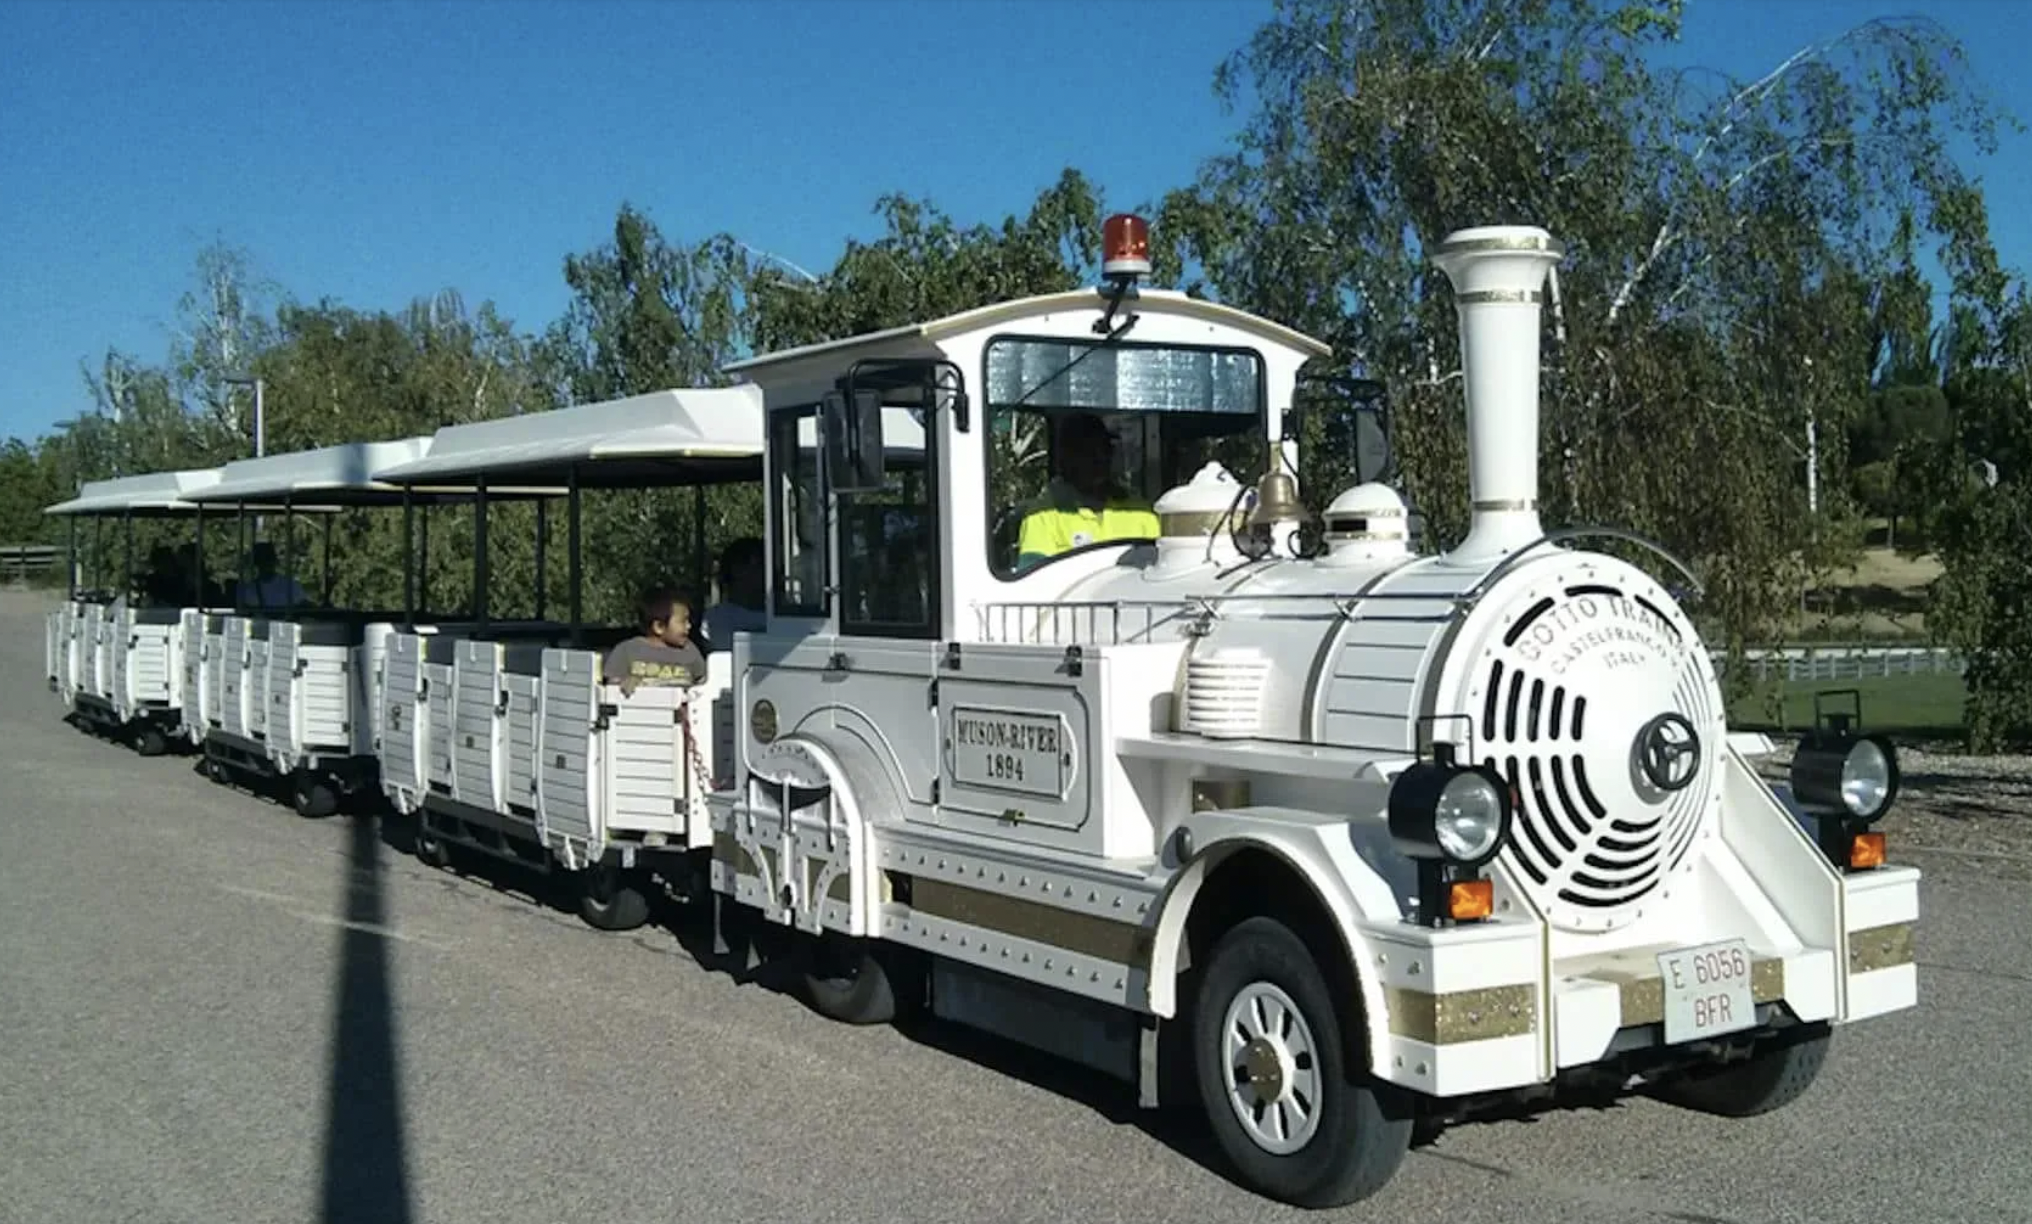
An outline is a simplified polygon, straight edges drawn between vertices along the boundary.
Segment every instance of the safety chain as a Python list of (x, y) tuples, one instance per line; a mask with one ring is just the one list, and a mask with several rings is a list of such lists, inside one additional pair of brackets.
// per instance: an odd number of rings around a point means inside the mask
[(694, 732), (691, 711), (694, 693), (687, 689), (680, 700), (679, 711), (682, 717), (683, 739), (689, 766), (696, 776), (706, 781), (715, 790), (724, 789), (732, 783), (731, 773), (723, 777), (715, 776), (700, 752)]

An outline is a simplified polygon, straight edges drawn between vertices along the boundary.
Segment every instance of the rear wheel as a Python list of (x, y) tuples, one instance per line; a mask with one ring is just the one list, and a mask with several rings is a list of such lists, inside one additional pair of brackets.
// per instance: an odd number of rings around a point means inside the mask
[(619, 865), (607, 861), (585, 870), (580, 914), (589, 925), (604, 931), (628, 931), (644, 925), (649, 916), (649, 904), (647, 896), (626, 879)]
[(308, 818), (319, 818), (330, 815), (337, 807), (339, 801), (337, 791), (329, 780), (309, 774), (298, 774), (293, 783), (293, 805), (299, 814)]
[(1831, 1033), (1827, 1024), (1814, 1024), (1774, 1037), (1744, 1060), (1723, 1064), (1713, 1069), (1687, 1073), (1658, 1085), (1652, 1094), (1660, 1100), (1688, 1109), (1724, 1117), (1741, 1118), (1772, 1112), (1792, 1103), (1814, 1083), (1826, 1059)]
[(415, 826), (413, 834), (413, 851), (418, 860), (428, 866), (442, 870), (450, 867), (451, 855), (449, 845), (426, 823), (423, 812), (418, 812), (415, 818)]
[(163, 731), (156, 727), (144, 725), (137, 730), (134, 737), (134, 748), (138, 754), (147, 757), (162, 755), (168, 749), (168, 740)]
[(1309, 1208), (1335, 1207), (1370, 1197), (1392, 1178), (1409, 1147), (1414, 1117), (1398, 1090), (1371, 1080), (1362, 1068), (1347, 1065), (1343, 1020), (1322, 972), (1303, 941), (1275, 918), (1255, 917), (1238, 924), (1215, 944), (1195, 999), (1192, 1041), (1202, 1102), (1217, 1141), (1247, 1186), (1274, 1199)]

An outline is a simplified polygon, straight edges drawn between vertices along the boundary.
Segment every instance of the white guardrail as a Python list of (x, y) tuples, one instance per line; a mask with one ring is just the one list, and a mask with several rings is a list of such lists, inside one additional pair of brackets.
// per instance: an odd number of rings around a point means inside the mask
[[(1945, 648), (1916, 645), (1872, 645), (1832, 643), (1793, 647), (1752, 649), (1745, 652), (1745, 665), (1760, 679), (1780, 678), (1790, 681), (1831, 681), (1946, 673), (1959, 674), (1965, 670), (1965, 662), (1957, 652)], [(1715, 652), (1715, 664), (1719, 672), (1727, 665), (1721, 652)]]

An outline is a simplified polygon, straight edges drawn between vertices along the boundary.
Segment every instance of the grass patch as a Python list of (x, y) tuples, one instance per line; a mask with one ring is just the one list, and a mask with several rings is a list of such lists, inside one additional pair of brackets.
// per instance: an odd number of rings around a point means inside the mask
[(1801, 604), (1781, 628), (1780, 637), (1794, 643), (1849, 640), (1914, 641), (1927, 637), (1926, 608), (1930, 587), (1943, 570), (1935, 556), (1908, 556), (1885, 547), (1866, 547), (1854, 567), (1825, 575), (1822, 585), (1803, 594)]
[(1857, 679), (1766, 682), (1729, 707), (1731, 729), (1791, 734), (1812, 726), (1815, 694), (1829, 694), (1822, 706), (1829, 713), (1854, 709), (1850, 697), (1831, 694), (1851, 689), (1859, 696), (1865, 727), (1900, 739), (1937, 741), (1962, 738), (1965, 726), (1966, 689), (1960, 675), (1948, 672)]

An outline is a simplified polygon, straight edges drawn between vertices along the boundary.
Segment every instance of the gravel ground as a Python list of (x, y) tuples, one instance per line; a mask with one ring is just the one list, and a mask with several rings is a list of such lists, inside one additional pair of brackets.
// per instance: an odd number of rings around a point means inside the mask
[[(655, 928), (606, 936), (506, 885), (431, 871), (386, 845), (372, 821), (305, 821), (274, 804), (202, 781), (185, 758), (146, 759), (68, 728), (42, 683), (37, 602), (0, 594), (0, 831), (0, 1222), (7, 1224), (353, 1224), (547, 1224), (582, 1219), (889, 1224), (897, 1219), (1107, 1222), (1385, 1220), (1398, 1224), (1571, 1224), (1574, 1220), (1738, 1224), (2032, 1220), (2032, 1168), (2021, 1152), (2032, 1121), (2032, 1061), (2016, 1054), (2032, 994), (2032, 941), (1997, 937), (1997, 881), (1988, 861), (1942, 855), (1924, 883), (1920, 1008), (1845, 1032), (1817, 1085), (1789, 1111), (1732, 1124), (1646, 1101), (1452, 1129), (1414, 1154), (1382, 1196), (1349, 1210), (1307, 1217), (1244, 1194), (1211, 1168), (1198, 1127), (1141, 1118), (1126, 1095), (1063, 1067), (956, 1033), (834, 1026), (772, 989), (738, 983), (685, 950), (691, 933)], [(1965, 787), (1954, 804), (1998, 802), (1995, 777), (1952, 774), (1930, 762), (1894, 845), (1974, 817), (1934, 813), (1926, 797)]]

